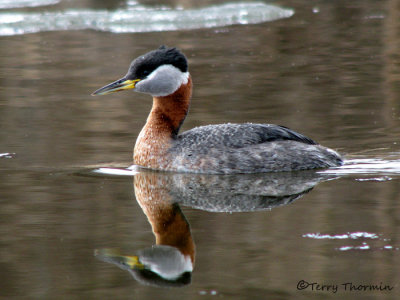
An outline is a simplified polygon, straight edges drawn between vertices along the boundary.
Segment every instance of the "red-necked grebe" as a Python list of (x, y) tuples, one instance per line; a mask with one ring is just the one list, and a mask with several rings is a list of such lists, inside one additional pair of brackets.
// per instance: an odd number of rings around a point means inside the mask
[(149, 94), (153, 96), (153, 106), (146, 123), (138, 136), (134, 149), (134, 163), (140, 166), (152, 169), (185, 172), (224, 174), (239, 173), (250, 173), (280, 171), (290, 171), (333, 167), (342, 165), (342, 160), (339, 154), (328, 148), (319, 145), (311, 139), (282, 126), (267, 124), (228, 124), (201, 126), (179, 134), (179, 130), (188, 112), (192, 89), (192, 80), (188, 70), (188, 64), (186, 58), (178, 49), (161, 46), (160, 48), (149, 52), (135, 59), (131, 64), (127, 74), (122, 78), (95, 91), (92, 95), (102, 95), (118, 91), (132, 89), (138, 92)]

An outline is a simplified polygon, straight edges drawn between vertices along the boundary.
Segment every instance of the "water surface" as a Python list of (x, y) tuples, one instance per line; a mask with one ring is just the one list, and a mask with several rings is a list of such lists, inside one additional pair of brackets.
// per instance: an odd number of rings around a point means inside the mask
[[(6, 12), (0, 13), (0, 35), (13, 35), (47, 31), (77, 30), (90, 29), (119, 33), (134, 32), (147, 32), (189, 30), (204, 28), (220, 27), (237, 24), (253, 24), (262, 23), (292, 16), (294, 12), (290, 9), (286, 9), (266, 4), (262, 2), (251, 2), (227, 3), (219, 5), (213, 5), (200, 8), (185, 9), (181, 7), (173, 8), (164, 5), (152, 6), (141, 5), (134, 1), (127, 1), (127, 7), (113, 11), (94, 9), (68, 9), (57, 11), (31, 12)], [(15, 7), (14, 3), (5, 3), (3, 7)], [(26, 7), (35, 3), (26, 3)]]
[[(213, 8), (226, 8), (227, 1), (207, 1), (202, 5), (185, 1), (166, 1), (161, 5), (155, 1), (27, 1), (25, 7), (0, 7), (0, 28), (5, 28), (4, 15), (48, 16), (72, 23), (62, 28), (52, 25), (30, 33), (24, 21), (9, 35), (0, 36), (0, 277), (0, 296), (6, 299), (202, 299), (215, 297), (233, 299), (399, 299), (400, 214), (399, 197), (400, 124), (399, 83), (399, 13), (395, 1), (310, 1), (262, 2), (294, 13), (290, 17), (253, 22), (249, 19), (208, 26), (204, 13)], [(229, 122), (265, 122), (285, 125), (345, 154), (346, 165), (340, 168), (301, 174), (232, 178), (146, 175), (134, 168), (130, 171), (133, 144), (150, 110), (151, 101), (148, 96), (126, 92), (99, 98), (89, 96), (94, 90), (124, 75), (131, 59), (163, 44), (179, 47), (187, 55), (194, 84), (193, 103), (182, 130), (201, 125)], [(156, 207), (162, 211), (170, 209), (186, 219), (195, 248), (193, 269), (189, 281), (176, 288), (164, 288), (138, 280), (127, 266), (133, 265), (134, 258), (157, 243), (149, 214), (139, 195), (146, 195), (146, 190), (164, 195)], [(115, 31), (113, 18), (133, 11), (141, 6), (146, 14), (163, 13), (167, 15), (196, 13), (198, 28), (183, 24), (168, 30)], [(107, 29), (80, 25), (81, 11), (109, 15)], [(393, 290), (363, 291), (345, 291), (345, 284), (391, 286)], [(313, 290), (311, 285), (300, 291), (303, 281), (325, 285), (339, 285), (338, 291)], [(231, 1), (229, 5), (249, 11), (255, 1)], [(164, 183), (149, 188), (148, 181)], [(123, 28), (136, 25), (123, 23)], [(172, 279), (178, 273), (168, 273)], [(169, 25), (177, 25), (168, 18)]]

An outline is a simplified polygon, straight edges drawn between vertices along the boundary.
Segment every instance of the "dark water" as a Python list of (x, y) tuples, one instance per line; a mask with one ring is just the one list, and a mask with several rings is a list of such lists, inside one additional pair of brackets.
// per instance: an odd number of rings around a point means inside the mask
[[(6, 299), (244, 299), (398, 299), (400, 295), (400, 183), (400, 88), (400, 12), (397, 1), (274, 1), (270, 3), (295, 10), (293, 17), (267, 22), (185, 30), (119, 33), (89, 29), (54, 31), (0, 36), (0, 296)], [(118, 176), (92, 172), (100, 167), (126, 167), (131, 164), (132, 147), (150, 109), (151, 102), (148, 96), (128, 92), (100, 98), (90, 97), (91, 92), (124, 74), (133, 58), (162, 44), (180, 47), (188, 57), (194, 84), (193, 102), (183, 130), (205, 124), (231, 122), (265, 122), (285, 125), (343, 153), (349, 164), (338, 170), (235, 178), (132, 172), (136, 176)], [(157, 241), (168, 240), (172, 246), (176, 234), (181, 242), (176, 248), (195, 257), (194, 269), (179, 279), (161, 280), (155, 274), (143, 280), (143, 266), (127, 271), (127, 256), (138, 255), (156, 243), (152, 230), (164, 222), (175, 225), (181, 229), (156, 233)], [(50, 6), (0, 10), (0, 24), (7, 13), (35, 13), (86, 10), (123, 10), (138, 4), (123, 1), (62, 1)], [(224, 3), (210, 0), (202, 5), (188, 1), (167, 1), (163, 5), (182, 10), (194, 10)], [(299, 291), (301, 280), (316, 284)], [(152, 9), (157, 1), (143, 1), (139, 4)], [(337, 291), (327, 290), (327, 285), (338, 286)], [(383, 290), (369, 290), (375, 284)], [(154, 287), (158, 284), (181, 287)], [(196, 21), (206, 24), (201, 17)], [(351, 287), (367, 290), (354, 291)]]

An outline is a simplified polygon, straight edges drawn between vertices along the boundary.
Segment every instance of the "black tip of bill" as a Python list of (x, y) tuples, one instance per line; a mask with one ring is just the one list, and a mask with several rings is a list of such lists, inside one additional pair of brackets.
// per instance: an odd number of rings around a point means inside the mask
[(128, 80), (124, 78), (122, 78), (103, 87), (95, 91), (91, 94), (92, 96), (101, 95), (105, 95), (114, 92), (116, 92), (124, 90), (133, 89), (135, 88), (135, 84), (140, 80), (138, 79), (132, 80)]

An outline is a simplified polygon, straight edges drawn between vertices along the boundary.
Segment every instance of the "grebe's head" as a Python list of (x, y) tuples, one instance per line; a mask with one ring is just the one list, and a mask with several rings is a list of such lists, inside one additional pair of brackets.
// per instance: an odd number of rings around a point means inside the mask
[(161, 47), (145, 54), (133, 60), (126, 75), (122, 78), (95, 91), (92, 95), (102, 95), (123, 90), (133, 89), (135, 91), (150, 94), (155, 97), (167, 96), (175, 92), (183, 84), (187, 84), (189, 76), (187, 59), (177, 48), (169, 48), (165, 46)]

